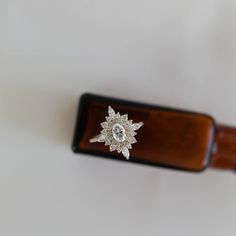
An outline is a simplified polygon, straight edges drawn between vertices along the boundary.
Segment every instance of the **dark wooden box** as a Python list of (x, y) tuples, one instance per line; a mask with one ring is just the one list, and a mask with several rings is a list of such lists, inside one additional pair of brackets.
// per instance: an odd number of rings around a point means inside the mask
[[(184, 170), (198, 172), (203, 170), (209, 165), (214, 141), (215, 125), (213, 118), (207, 115), (198, 113), (152, 105), (95, 95), (86, 93), (82, 95), (80, 99), (72, 148), (75, 153), (83, 153), (95, 155), (97, 157), (105, 157), (117, 160), (122, 160), (128, 162), (133, 162)], [(107, 114), (107, 109), (109, 105), (117, 112), (124, 114), (128, 114), (129, 118), (136, 122), (144, 121), (144, 126), (139, 129), (136, 137), (138, 141), (130, 151), (130, 160), (128, 161), (120, 154), (116, 152), (110, 152), (108, 146), (104, 146), (104, 143), (89, 143), (89, 139), (100, 132), (101, 128), (100, 123), (104, 121)]]

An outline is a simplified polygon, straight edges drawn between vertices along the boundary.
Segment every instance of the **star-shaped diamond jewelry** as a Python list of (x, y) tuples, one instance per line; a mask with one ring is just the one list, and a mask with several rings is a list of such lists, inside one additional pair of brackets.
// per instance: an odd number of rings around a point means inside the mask
[(132, 149), (132, 144), (136, 143), (137, 141), (135, 137), (135, 135), (138, 133), (134, 132), (139, 129), (142, 125), (143, 127), (143, 122), (133, 123), (133, 121), (132, 120), (128, 120), (128, 115), (126, 114), (122, 115), (121, 116), (119, 112), (115, 113), (114, 109), (109, 106), (108, 109), (108, 116), (106, 117), (106, 121), (102, 122), (101, 125), (103, 129), (101, 130), (100, 134), (97, 135), (89, 140), (90, 143), (99, 142), (105, 142), (105, 146), (109, 146), (111, 152), (117, 150), (118, 153), (123, 152), (121, 153), (125, 156), (128, 161), (130, 154), (129, 149)]

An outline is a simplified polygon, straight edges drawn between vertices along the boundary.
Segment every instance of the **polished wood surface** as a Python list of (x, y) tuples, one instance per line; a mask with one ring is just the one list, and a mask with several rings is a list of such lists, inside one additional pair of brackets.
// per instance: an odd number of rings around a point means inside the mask
[(123, 156), (114, 152), (110, 152), (108, 147), (101, 143), (89, 143), (89, 139), (100, 132), (101, 128), (100, 123), (104, 120), (107, 113), (107, 108), (109, 105), (122, 114), (128, 114), (129, 118), (136, 122), (143, 121), (144, 125), (138, 132), (137, 138), (138, 143), (134, 144), (129, 162), (138, 162), (153, 165), (162, 166), (192, 171), (203, 171), (211, 162), (213, 166), (215, 165), (211, 161), (215, 131), (215, 124), (212, 118), (207, 115), (149, 105), (114, 99), (86, 94), (82, 97), (80, 109), (77, 121), (73, 145), (74, 152), (82, 152), (126, 161)]

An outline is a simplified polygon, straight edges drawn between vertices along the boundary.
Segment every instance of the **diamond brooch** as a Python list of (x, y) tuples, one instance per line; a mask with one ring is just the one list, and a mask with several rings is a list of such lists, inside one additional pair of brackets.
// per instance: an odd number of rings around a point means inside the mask
[(106, 117), (106, 121), (102, 122), (101, 125), (103, 129), (101, 130), (100, 134), (97, 135), (89, 140), (90, 143), (99, 142), (105, 142), (105, 146), (109, 146), (111, 152), (117, 150), (118, 153), (122, 153), (124, 157), (128, 160), (130, 155), (129, 150), (130, 149), (132, 149), (132, 144), (136, 143), (137, 141), (135, 137), (135, 135), (138, 133), (134, 132), (139, 129), (142, 125), (143, 127), (143, 122), (135, 123), (134, 124), (132, 120), (128, 120), (128, 114), (122, 115), (121, 116), (119, 112), (115, 113), (114, 109), (109, 106), (108, 109), (108, 116)]

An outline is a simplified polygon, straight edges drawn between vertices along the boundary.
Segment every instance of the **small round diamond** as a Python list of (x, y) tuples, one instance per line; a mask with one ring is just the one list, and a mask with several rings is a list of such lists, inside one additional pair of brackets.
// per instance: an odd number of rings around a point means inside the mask
[(123, 126), (117, 123), (115, 123), (112, 128), (112, 131), (113, 137), (117, 142), (121, 142), (125, 141), (126, 135), (126, 134), (125, 130)]

